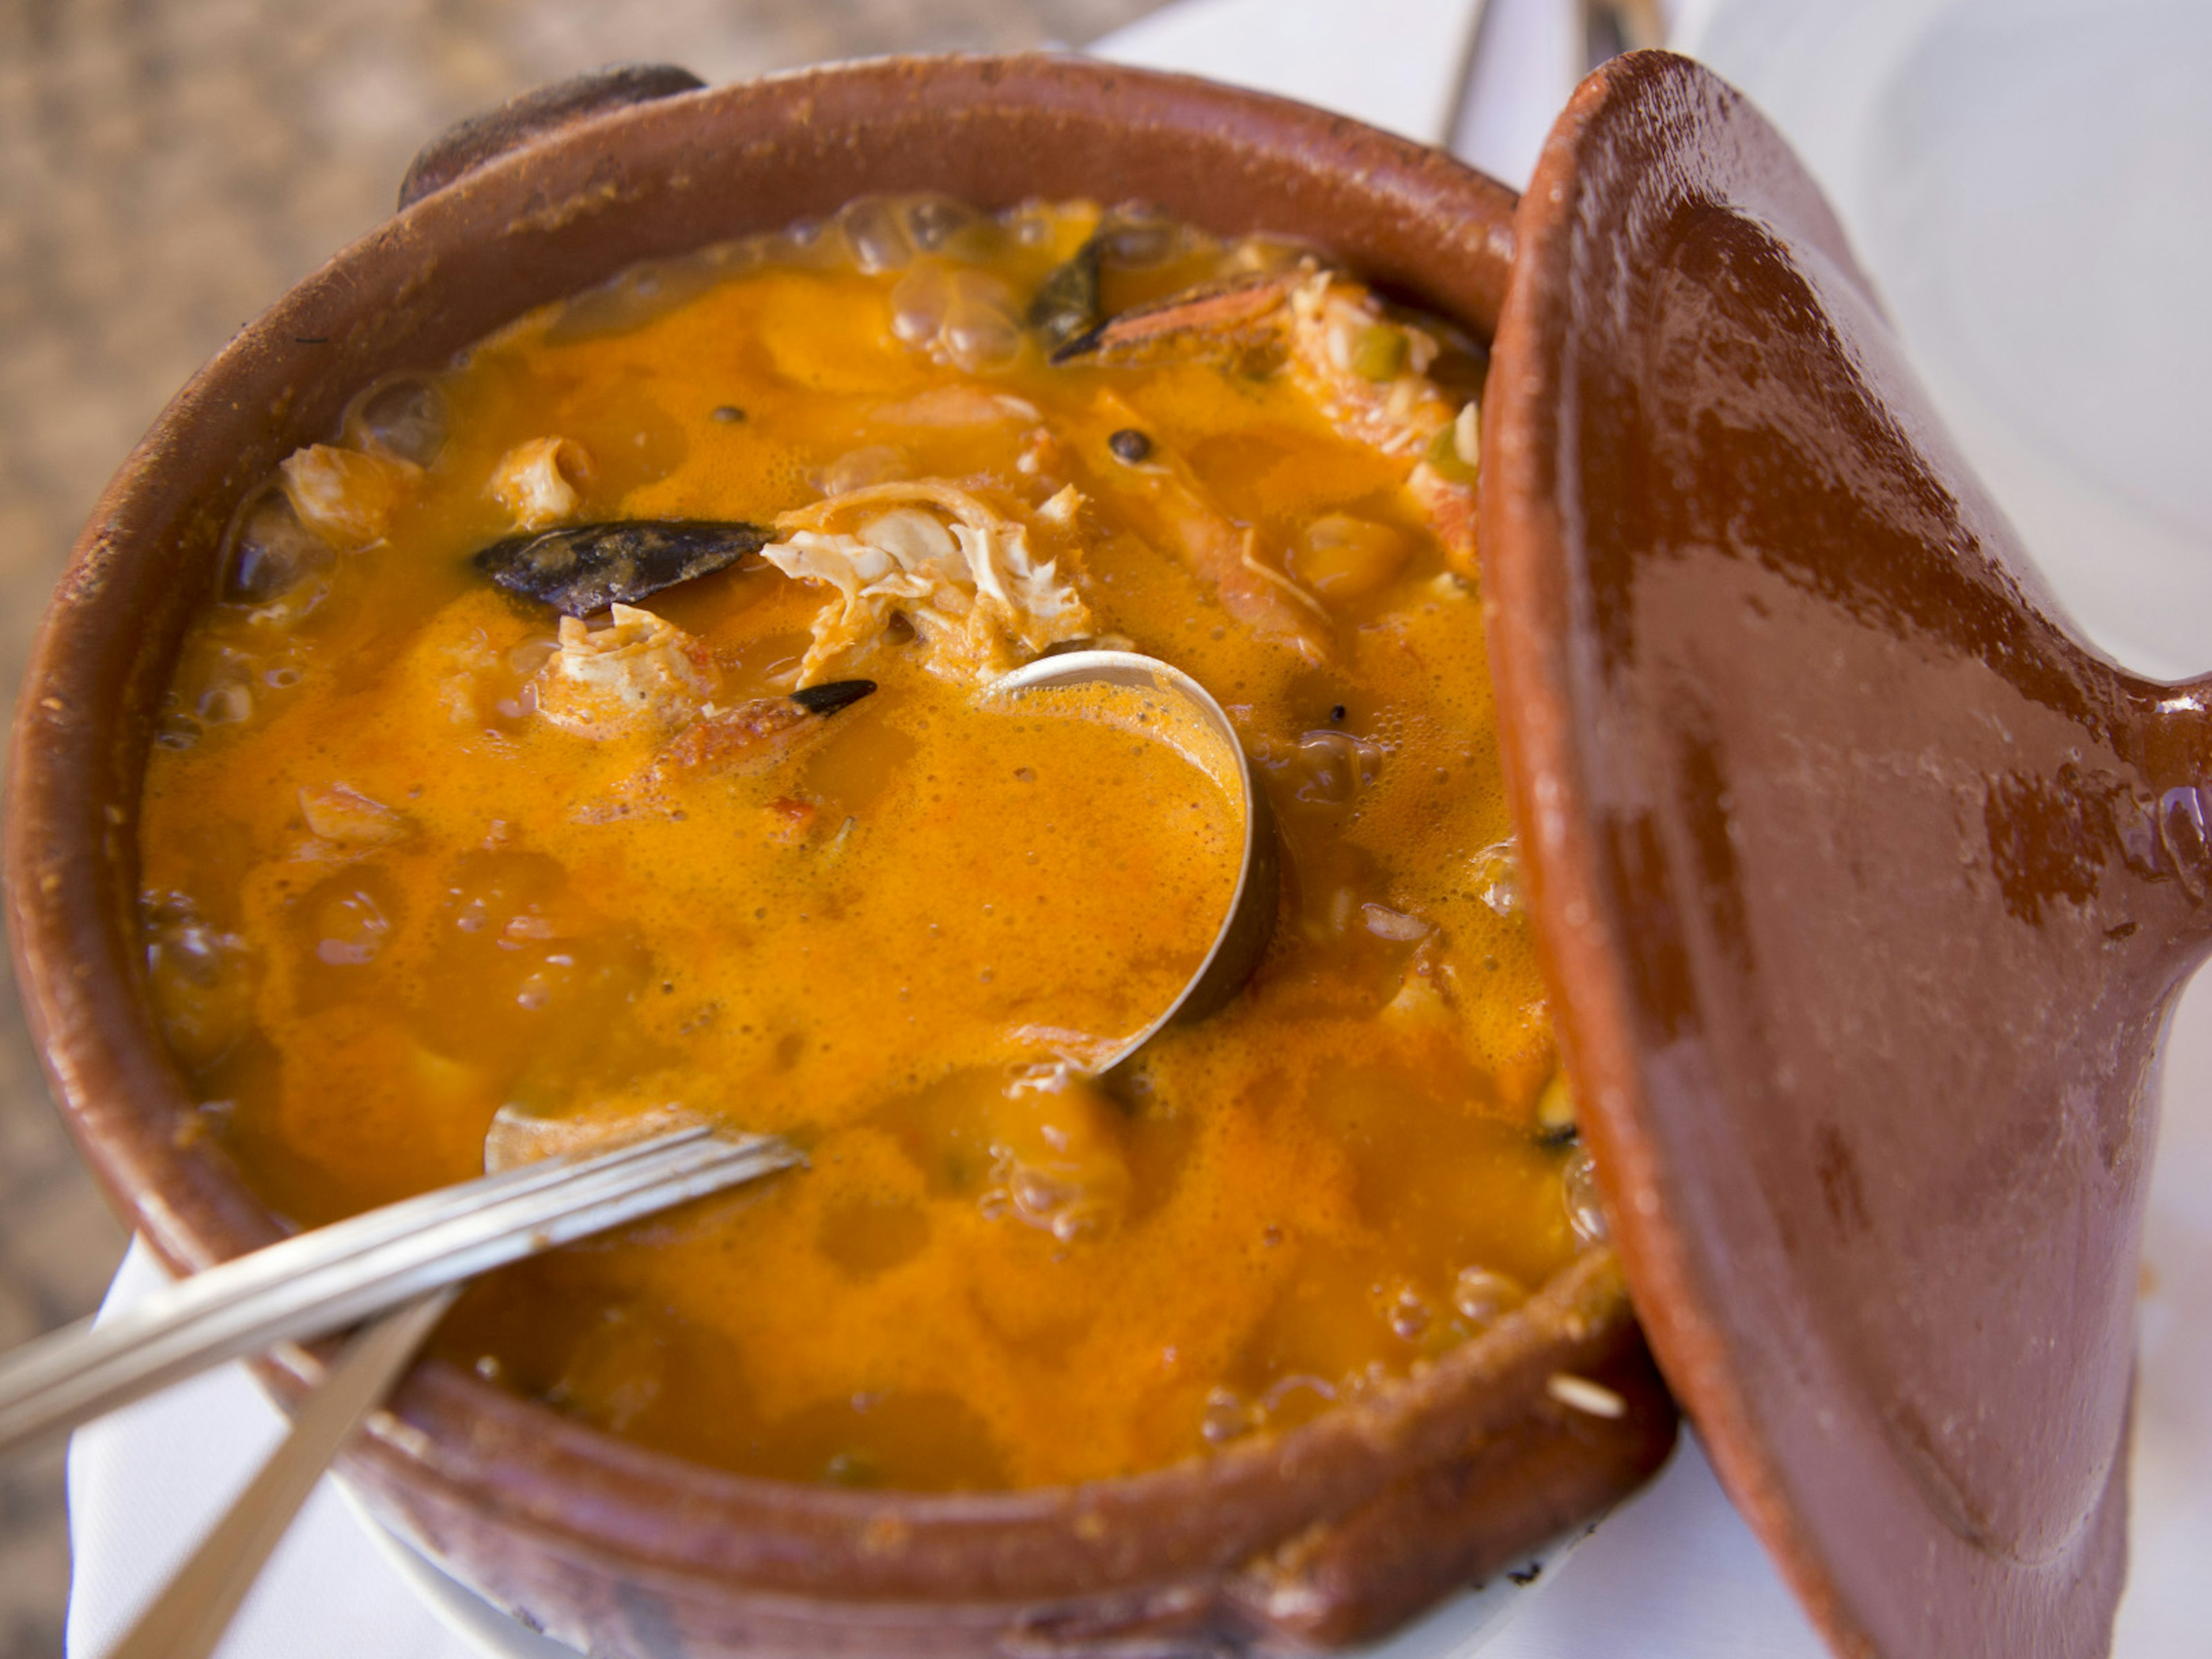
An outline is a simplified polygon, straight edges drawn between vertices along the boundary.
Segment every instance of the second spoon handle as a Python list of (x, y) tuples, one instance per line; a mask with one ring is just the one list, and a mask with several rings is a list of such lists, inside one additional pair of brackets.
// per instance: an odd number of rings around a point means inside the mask
[(800, 1154), (780, 1139), (723, 1136), (702, 1127), (677, 1130), (576, 1162), (555, 1159), (434, 1193), (285, 1241), (183, 1279), (116, 1319), (67, 1328), (0, 1358), (0, 1452), (65, 1430), (201, 1370), (288, 1341), (345, 1328), (437, 1287), (800, 1162)]
[(103, 1659), (204, 1659), (214, 1650), (261, 1570), (328, 1464), (382, 1399), (459, 1292), (447, 1285), (383, 1316), (352, 1340), (332, 1363), (323, 1381), (304, 1401), (288, 1436), (120, 1642), (108, 1650)]

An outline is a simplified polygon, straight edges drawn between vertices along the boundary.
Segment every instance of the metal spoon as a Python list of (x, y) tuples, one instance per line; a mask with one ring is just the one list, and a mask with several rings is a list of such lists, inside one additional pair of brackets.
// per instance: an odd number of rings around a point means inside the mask
[(0, 1449), (85, 1419), (220, 1360), (264, 1348), (278, 1340), (341, 1328), (368, 1310), (379, 1313), (340, 1352), (298, 1410), (289, 1435), (105, 1659), (203, 1659), (212, 1651), (323, 1471), (379, 1405), (458, 1294), (459, 1281), (496, 1265), (793, 1165), (801, 1155), (778, 1139), (722, 1136), (694, 1120), (659, 1120), (641, 1138), (634, 1126), (602, 1125), (595, 1156), (556, 1155), (318, 1230), (188, 1279), (100, 1328), (75, 1327), (19, 1352), (0, 1372)]
[[(1279, 902), (1279, 870), (1274, 823), (1267, 800), (1227, 714), (1196, 680), (1164, 660), (1135, 652), (1087, 648), (1042, 657), (994, 681), (981, 694), (985, 704), (1010, 702), (1039, 691), (1102, 685), (1145, 693), (1140, 715), (1148, 735), (1176, 749), (1234, 801), (1244, 830), (1237, 884), (1206, 955), (1188, 981), (1156, 1018), (1115, 1048), (1091, 1069), (1096, 1077), (1127, 1065), (1165, 1030), (1202, 1018), (1223, 1007), (1247, 981), (1264, 955), (1274, 929)], [(486, 1167), (492, 1171), (586, 1147), (606, 1130), (608, 1120), (586, 1115), (545, 1114), (509, 1104), (496, 1114), (486, 1139)]]
[(1133, 652), (1096, 648), (1042, 657), (999, 678), (986, 693), (987, 701), (1012, 700), (1039, 690), (1097, 684), (1146, 692), (1149, 709), (1159, 717), (1152, 734), (1175, 748), (1235, 799), (1244, 830), (1237, 884), (1208, 952), (1183, 988), (1162, 1012), (1096, 1066), (1099, 1076), (1128, 1065), (1163, 1031), (1203, 1018), (1227, 1004), (1250, 977), (1265, 953), (1277, 921), (1279, 870), (1274, 823), (1266, 794), (1227, 715), (1212, 696), (1190, 676), (1161, 659)]
[(800, 1153), (780, 1139), (720, 1135), (696, 1121), (642, 1136), (617, 1126), (575, 1153), (410, 1199), (284, 1241), (192, 1275), (97, 1327), (87, 1320), (27, 1345), (0, 1360), (0, 1454), (65, 1431), (219, 1363), (349, 1327), (494, 1267), (801, 1162)]

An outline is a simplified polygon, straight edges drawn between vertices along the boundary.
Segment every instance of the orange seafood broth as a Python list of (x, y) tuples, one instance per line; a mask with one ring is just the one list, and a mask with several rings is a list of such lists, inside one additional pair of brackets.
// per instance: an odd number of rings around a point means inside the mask
[[(1083, 203), (983, 217), (928, 201), (861, 204), (824, 229), (715, 250), (526, 317), (432, 380), (444, 441), (355, 533), (203, 612), (186, 644), (145, 785), (142, 857), (150, 988), (199, 1116), (272, 1206), (307, 1225), (479, 1173), (494, 1114), (619, 1115), (668, 1103), (802, 1143), (809, 1168), (495, 1275), (474, 1286), (435, 1339), (446, 1358), (632, 1439), (743, 1472), (928, 1490), (1079, 1481), (1159, 1466), (1372, 1389), (1482, 1330), (1576, 1253), (1577, 1154), (1539, 1127), (1562, 1091), (1529, 932), (1518, 913), (1478, 605), (1405, 487), (1409, 461), (1346, 438), (1265, 354), (1057, 367), (1006, 322), (1101, 222)], [(532, 678), (553, 647), (552, 613), (488, 584), (470, 555), (516, 527), (487, 481), (514, 446), (555, 434), (582, 447), (573, 519), (722, 519), (765, 525), (842, 484), (885, 476), (957, 479), (1020, 515), (1072, 482), (1083, 511), (1049, 545), (1106, 631), (1187, 669), (1228, 708), (1275, 806), (1285, 865), (1279, 931), (1259, 974), (1228, 1010), (1168, 1037), (1133, 1078), (1102, 1088), (1079, 1069), (1164, 1008), (1203, 954), (1225, 907), (1242, 828), (1228, 796), (1175, 749), (1065, 709), (1001, 708), (922, 667), (908, 628), (850, 662), (880, 689), (766, 765), (689, 781), (648, 811), (610, 809), (665, 732), (586, 738), (532, 714)], [(824, 593), (755, 559), (638, 601), (702, 642), (724, 707), (790, 690)], [(1182, 556), (1144, 482), (1165, 461), (1236, 527), (1313, 622), (1304, 646), (1243, 625)], [(1133, 219), (1102, 279), (1109, 311), (1295, 253)], [(981, 353), (907, 314), (951, 281), (985, 308)], [(1012, 396), (1027, 413), (966, 420), (948, 386)], [(1471, 397), (1478, 362), (1447, 349), (1434, 373)], [(1110, 434), (1134, 429), (1155, 447), (1144, 465), (1117, 457)], [(338, 448), (377, 451), (357, 412)]]

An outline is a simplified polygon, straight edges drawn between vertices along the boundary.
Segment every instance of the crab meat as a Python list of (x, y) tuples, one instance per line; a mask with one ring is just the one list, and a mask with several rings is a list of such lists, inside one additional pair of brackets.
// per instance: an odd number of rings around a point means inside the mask
[(1293, 574), (1327, 604), (1356, 600), (1382, 587), (1398, 574), (1408, 554), (1408, 540), (1402, 532), (1386, 524), (1345, 513), (1327, 514), (1307, 523), (1288, 557)]
[(411, 492), (422, 472), (417, 466), (390, 456), (318, 444), (297, 450), (281, 465), (281, 488), (300, 520), (332, 546), (349, 551), (381, 539), (395, 511)]
[(922, 479), (854, 489), (778, 519), (781, 540), (762, 548), (762, 556), (787, 576), (834, 588), (837, 596), (817, 613), (798, 682), (802, 688), (818, 684), (833, 659), (864, 654), (882, 639), (894, 615), (902, 615), (920, 635), (928, 671), (947, 678), (975, 684), (1033, 658), (1051, 645), (1094, 631), (1089, 608), (1054, 559), (1040, 559), (1031, 549), (1028, 526), (954, 484)]
[(1342, 434), (1389, 454), (1410, 457), (1420, 455), (1457, 412), (1425, 374), (1438, 349), (1434, 339), (1418, 327), (1386, 318), (1378, 300), (1364, 286), (1324, 269), (1311, 269), (1288, 289), (1291, 371)]
[(1063, 531), (1072, 532), (1075, 529), (1084, 506), (1084, 497), (1074, 485), (1065, 485), (1049, 497), (1037, 508), (1036, 516), (1040, 522)]
[(1054, 355), (1055, 362), (1081, 359), (1116, 366), (1199, 358), (1259, 368), (1279, 360), (1337, 430), (1352, 440), (1412, 462), (1407, 486), (1436, 532), (1455, 570), (1471, 580), (1476, 574), (1473, 489), (1477, 447), (1473, 405), (1459, 408), (1426, 374), (1439, 349), (1435, 338), (1417, 325), (1390, 317), (1366, 286), (1308, 260), (1291, 270), (1268, 272), (1201, 289), (1116, 317)]
[(1017, 472), (1031, 481), (1034, 489), (1046, 492), (1048, 506), (1053, 495), (1065, 494), (1066, 454), (1059, 439), (1049, 428), (1040, 425), (1025, 434), (1014, 465)]
[(823, 729), (825, 720), (787, 696), (753, 700), (728, 710), (717, 710), (694, 721), (663, 750), (654, 764), (657, 769), (726, 775), (762, 768), (789, 753), (801, 731)]
[[(672, 811), (676, 793), (688, 785), (712, 778), (748, 775), (767, 770), (806, 749), (828, 730), (830, 716), (874, 690), (870, 682), (858, 681), (831, 688), (834, 697), (779, 696), (752, 700), (729, 709), (706, 709), (659, 750), (647, 764), (617, 785), (608, 796), (585, 805), (574, 815), (582, 822), (599, 822), (641, 811)], [(793, 813), (781, 814), (781, 828), (797, 840), (811, 823), (810, 808), (807, 823), (792, 829)]]
[(831, 462), (810, 481), (826, 496), (842, 495), (855, 489), (909, 477), (915, 471), (906, 450), (893, 445), (869, 445), (848, 452)]
[(1475, 493), (1471, 483), (1455, 480), (1424, 460), (1408, 478), (1407, 488), (1439, 540), (1453, 574), (1472, 583), (1479, 579), (1475, 519)]
[(319, 787), (303, 787), (297, 793), (300, 806), (310, 833), (320, 840), (347, 848), (366, 848), (392, 843), (405, 838), (414, 826), (405, 814), (340, 783)]
[(560, 618), (557, 647), (533, 680), (538, 713), (556, 726), (582, 737), (602, 739), (635, 734), (666, 736), (692, 722), (709, 706), (717, 682), (716, 670), (704, 646), (680, 629), (643, 609), (617, 604), (611, 608), (611, 625), (596, 631), (574, 617)]
[(769, 802), (763, 811), (769, 839), (785, 846), (802, 845), (813, 829), (820, 813), (817, 804), (803, 797), (781, 796)]
[(1014, 422), (1034, 423), (1042, 418), (1036, 405), (1018, 397), (964, 384), (932, 388), (898, 403), (878, 406), (871, 417), (878, 423), (926, 428), (961, 428)]
[(1407, 488), (1437, 535), (1455, 574), (1472, 582), (1477, 579), (1474, 486), (1480, 457), (1480, 417), (1477, 405), (1471, 402), (1461, 409), (1449, 425), (1436, 434), (1425, 458), (1408, 478)]
[(1438, 348), (1421, 329), (1386, 318), (1374, 295), (1364, 287), (1326, 270), (1315, 270), (1290, 292), (1291, 371), (1339, 431), (1386, 454), (1417, 457), (1407, 486), (1436, 532), (1454, 571), (1472, 580), (1476, 575), (1474, 482), (1480, 444), (1475, 405), (1455, 406), (1425, 375)]
[(596, 471), (592, 457), (583, 446), (566, 437), (553, 436), (533, 439), (508, 450), (494, 468), (488, 484), (489, 491), (507, 508), (520, 530), (543, 530), (573, 518), (582, 504), (579, 486), (590, 483)]
[[(1286, 642), (1316, 665), (1329, 659), (1331, 623), (1326, 608), (1296, 581), (1261, 558), (1256, 532), (1237, 526), (1215, 502), (1194, 472), (1171, 449), (1153, 447), (1141, 465), (1126, 465), (1121, 495), (1150, 509), (1145, 530), (1152, 542), (1176, 553), (1195, 577), (1215, 592), (1230, 614), (1261, 637)], [(1124, 399), (1107, 390), (1097, 400), (1092, 427), (1098, 449), (1108, 447), (1110, 432), (1142, 427), (1141, 416)]]

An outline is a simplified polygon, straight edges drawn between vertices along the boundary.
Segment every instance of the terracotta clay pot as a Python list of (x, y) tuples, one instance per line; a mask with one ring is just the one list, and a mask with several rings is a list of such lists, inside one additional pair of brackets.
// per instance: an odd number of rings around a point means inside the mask
[[(137, 812), (153, 719), (190, 616), (210, 595), (223, 531), (240, 498), (295, 447), (328, 435), (349, 394), (384, 373), (433, 367), (521, 310), (598, 283), (630, 264), (827, 213), (860, 193), (940, 191), (991, 209), (1034, 197), (1142, 198), (1215, 233), (1292, 232), (1488, 337), (1508, 283), (1512, 195), (1440, 155), (1311, 110), (1199, 82), (1066, 58), (882, 61), (702, 91), (678, 71), (641, 71), (530, 100), (426, 151), (400, 214), (287, 295), (191, 381), (110, 485), (76, 550), (37, 647), (16, 734), (7, 851), (17, 962), (33, 1023), (73, 1133), (119, 1208), (173, 1268), (186, 1271), (270, 1242), (278, 1229), (218, 1148), (192, 1133), (197, 1115), (149, 1015), (135, 913)], [(1375, 1633), (1630, 1490), (1671, 1445), (1675, 1419), (1632, 1320), (1616, 1261), (1597, 1250), (1491, 1333), (1376, 1400), (1199, 1462), (1088, 1486), (963, 1497), (861, 1492), (742, 1479), (623, 1443), (439, 1364), (418, 1368), (346, 1463), (380, 1513), (450, 1571), (579, 1649), (641, 1659), (746, 1652), (1189, 1654), (1296, 1650)], [(1602, 1382), (1627, 1405), (1617, 1419), (1567, 1408), (1546, 1387), (1562, 1370)], [(319, 1371), (313, 1356), (288, 1350), (264, 1374), (288, 1398)]]

